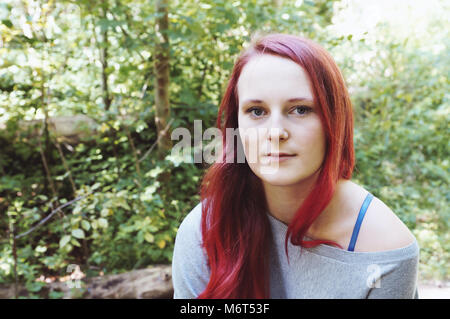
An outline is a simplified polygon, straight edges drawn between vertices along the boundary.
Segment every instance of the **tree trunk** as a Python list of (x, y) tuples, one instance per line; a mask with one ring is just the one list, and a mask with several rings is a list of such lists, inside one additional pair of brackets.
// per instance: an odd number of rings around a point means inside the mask
[(156, 8), (157, 16), (155, 29), (156, 33), (154, 69), (156, 78), (155, 89), (155, 121), (158, 139), (157, 146), (158, 159), (163, 159), (171, 148), (172, 146), (172, 142), (170, 138), (170, 130), (165, 130), (168, 125), (170, 116), (169, 93), (169, 57), (170, 49), (168, 35), (168, 12), (169, 0), (156, 0)]
[[(103, 33), (103, 47), (101, 48), (101, 52), (102, 76), (102, 82), (103, 98), (105, 106), (105, 110), (108, 111), (111, 105), (111, 98), (109, 94), (108, 81), (108, 69), (107, 71), (108, 65), (108, 30), (106, 27)], [(106, 19), (107, 5), (103, 0), (102, 7), (103, 19), (107, 20)]]
[[(121, 171), (118, 154), (118, 150), (115, 142), (117, 139), (117, 133), (115, 128), (110, 124), (111, 116), (109, 112), (112, 102), (112, 96), (111, 98), (108, 82), (109, 71), (108, 68), (108, 46), (109, 48), (108, 30), (109, 29), (105, 28), (102, 34), (102, 43), (98, 43), (97, 38), (96, 41), (99, 46), (100, 44), (100, 60), (102, 67), (102, 86), (103, 100), (107, 114), (108, 119), (107, 124), (110, 129), (107, 134), (110, 139), (112, 143), (112, 149), (115, 160), (117, 172), (117, 181), (120, 179)], [(106, 20), (109, 7), (108, 6), (108, 1), (102, 0), (101, 5), (102, 14), (102, 18)], [(94, 36), (95, 34), (95, 27), (94, 29)]]

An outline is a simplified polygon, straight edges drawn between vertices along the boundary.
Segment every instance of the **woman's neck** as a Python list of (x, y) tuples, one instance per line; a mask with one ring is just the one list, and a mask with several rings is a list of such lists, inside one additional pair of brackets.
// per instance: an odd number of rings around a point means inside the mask
[[(263, 183), (269, 212), (271, 215), (285, 224), (289, 225), (297, 211), (311, 191), (315, 183), (318, 176), (313, 177), (298, 184), (289, 186), (276, 186)], [(335, 232), (341, 232), (341, 224), (345, 224), (346, 214), (349, 209), (345, 206), (346, 200), (351, 194), (357, 190), (354, 183), (348, 180), (342, 179), (337, 182), (335, 191), (332, 198), (327, 206), (313, 223), (308, 230), (307, 236), (311, 238), (319, 238)]]
[(307, 179), (302, 181), (299, 183), (287, 186), (281, 186), (273, 185), (263, 182), (263, 185), (267, 203), (268, 209), (271, 215), (277, 219), (288, 225), (294, 217), (297, 210), (302, 204), (313, 188), (318, 177), (318, 172)]

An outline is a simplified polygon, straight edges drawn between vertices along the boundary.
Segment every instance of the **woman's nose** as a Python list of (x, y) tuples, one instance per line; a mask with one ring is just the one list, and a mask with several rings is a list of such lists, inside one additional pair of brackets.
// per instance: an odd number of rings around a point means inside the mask
[(269, 140), (286, 140), (289, 136), (288, 132), (283, 128), (269, 128), (268, 136)]

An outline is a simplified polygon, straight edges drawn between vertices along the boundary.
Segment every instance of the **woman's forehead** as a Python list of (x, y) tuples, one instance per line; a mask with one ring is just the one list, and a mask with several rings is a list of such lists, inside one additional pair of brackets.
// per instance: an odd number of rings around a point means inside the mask
[(308, 75), (301, 66), (288, 59), (276, 56), (265, 54), (251, 59), (244, 67), (241, 73), (237, 84), (238, 88), (239, 104), (242, 105), (244, 101), (255, 99), (261, 100), (268, 103), (272, 102), (275, 103), (295, 97), (302, 97), (313, 100), (313, 96), (310, 87)]

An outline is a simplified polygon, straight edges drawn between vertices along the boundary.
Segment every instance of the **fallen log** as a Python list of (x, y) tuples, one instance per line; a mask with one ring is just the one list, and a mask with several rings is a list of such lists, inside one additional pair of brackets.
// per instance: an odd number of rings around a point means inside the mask
[[(51, 291), (64, 293), (62, 299), (163, 299), (171, 299), (173, 296), (173, 291), (171, 271), (171, 265), (153, 265), (143, 269), (135, 270), (125, 273), (87, 278), (83, 278), (79, 280), (72, 280), (64, 282), (56, 282), (46, 283), (44, 287), (39, 291), (38, 295), (42, 298), (47, 298)], [(9, 285), (0, 286), (0, 299), (10, 299), (15, 297), (15, 288), (13, 283)], [(18, 295), (25, 298), (31, 296), (25, 287), (22, 283), (18, 288)]]
[[(62, 142), (66, 142), (70, 144), (77, 144), (82, 141), (96, 135), (100, 134), (101, 124), (97, 122), (93, 119), (83, 114), (75, 114), (77, 115), (59, 116), (49, 117), (48, 122), (48, 130)], [(17, 125), (17, 128), (15, 132), (15, 137), (22, 136), (22, 137), (33, 138), (41, 135), (44, 123), (44, 119), (37, 119), (33, 120), (20, 120)], [(138, 119), (130, 115), (117, 115), (116, 118), (121, 121), (135, 121)], [(7, 129), (6, 123), (0, 122), (0, 134)]]

